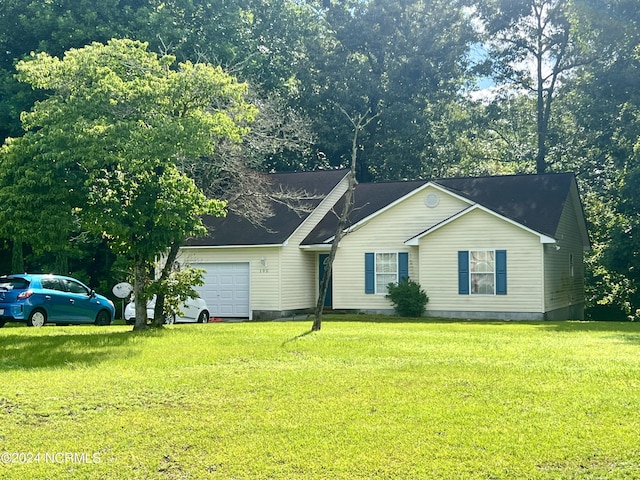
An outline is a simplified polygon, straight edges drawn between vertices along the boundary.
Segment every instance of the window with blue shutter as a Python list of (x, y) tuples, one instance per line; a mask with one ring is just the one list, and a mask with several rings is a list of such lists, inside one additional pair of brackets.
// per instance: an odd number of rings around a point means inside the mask
[(469, 295), (469, 251), (458, 251), (458, 272), (459, 294), (464, 295)]
[(458, 272), (459, 294), (464, 295), (474, 294), (483, 295), (507, 295), (507, 254), (506, 250), (480, 250), (476, 251), (458, 251)]
[(507, 295), (507, 267), (506, 250), (496, 250), (496, 254), (495, 258), (496, 264), (496, 295)]
[(375, 294), (375, 253), (365, 253), (365, 294)]
[(398, 255), (398, 282), (409, 279), (409, 274), (408, 253), (406, 252), (399, 252)]
[(395, 283), (409, 278), (409, 264), (407, 252), (386, 252), (382, 253), (365, 253), (365, 294), (387, 294), (387, 285), (390, 283)]

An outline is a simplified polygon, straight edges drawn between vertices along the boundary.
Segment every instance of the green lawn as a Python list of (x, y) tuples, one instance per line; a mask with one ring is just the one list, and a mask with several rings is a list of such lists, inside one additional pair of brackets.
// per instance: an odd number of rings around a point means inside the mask
[(622, 479), (640, 478), (640, 326), (634, 323), (584, 322), (513, 323), (424, 321), (414, 322), (366, 317), (326, 317), (321, 332), (306, 334), (312, 322), (235, 323), (170, 326), (158, 331), (133, 334), (130, 327), (6, 327), (0, 330), (0, 453), (0, 478), (93, 479), (511, 479), (517, 478)]

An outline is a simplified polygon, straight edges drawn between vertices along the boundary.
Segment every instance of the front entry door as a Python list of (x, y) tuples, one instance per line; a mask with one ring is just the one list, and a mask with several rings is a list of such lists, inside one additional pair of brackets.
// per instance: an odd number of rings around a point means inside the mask
[[(325, 271), (325, 262), (329, 256), (328, 254), (320, 254), (318, 258), (319, 258), (319, 277), (318, 284), (320, 288), (322, 281)], [(324, 302), (324, 306), (331, 308), (332, 306), (332, 275), (331, 275), (328, 286)]]

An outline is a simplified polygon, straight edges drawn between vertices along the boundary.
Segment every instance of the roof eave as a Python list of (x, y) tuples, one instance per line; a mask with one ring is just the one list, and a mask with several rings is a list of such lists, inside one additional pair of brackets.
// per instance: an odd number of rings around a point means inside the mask
[(405, 245), (410, 246), (418, 246), (421, 239), (429, 234), (462, 217), (472, 211), (479, 209), (528, 232), (538, 236), (541, 244), (554, 244), (558, 242), (555, 239), (543, 233), (534, 230), (522, 224), (500, 214), (490, 209), (479, 204), (475, 204), (466, 208), (419, 234), (405, 241)]
[(181, 249), (186, 250), (216, 249), (224, 249), (247, 248), (266, 248), (283, 247), (287, 245), (287, 242), (283, 243), (273, 244), (261, 244), (239, 245), (185, 245), (180, 247)]
[(307, 245), (301, 245), (298, 247), (302, 250), (309, 251), (316, 251), (321, 252), (330, 251), (332, 246), (331, 244), (311, 244)]
[[(345, 182), (349, 174), (349, 171), (346, 171), (344, 175), (332, 188), (322, 199), (316, 207), (314, 207), (314, 211), (321, 207), (322, 204), (327, 201), (327, 200), (336, 189), (339, 188), (342, 183)], [(288, 244), (291, 238), (295, 236), (302, 227), (309, 219), (312, 215), (312, 212), (304, 218), (300, 222), (295, 229), (287, 238), (284, 245)]]

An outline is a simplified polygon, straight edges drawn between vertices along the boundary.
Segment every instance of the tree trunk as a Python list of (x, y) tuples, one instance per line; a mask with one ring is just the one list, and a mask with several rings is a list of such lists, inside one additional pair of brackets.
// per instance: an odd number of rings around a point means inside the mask
[(63, 250), (56, 253), (55, 258), (55, 269), (56, 273), (63, 275), (69, 275), (69, 268), (68, 255), (66, 251)]
[(144, 259), (139, 258), (134, 259), (134, 282), (133, 289), (136, 315), (133, 331), (147, 329), (147, 311), (146, 306), (147, 300), (143, 294), (146, 276)]
[(354, 133), (352, 141), (351, 158), (351, 166), (348, 178), (348, 186), (345, 195), (345, 202), (339, 220), (335, 236), (332, 243), (330, 253), (325, 262), (325, 269), (316, 306), (314, 320), (311, 331), (319, 331), (321, 328), (324, 302), (332, 272), (332, 266), (337, 253), (339, 243), (343, 237), (344, 233), (353, 205), (353, 198), (356, 182), (357, 153), (358, 147), (357, 140), (359, 132), (369, 124), (378, 114), (369, 117), (371, 110), (368, 110), (365, 115), (359, 117), (357, 123), (342, 109), (341, 109), (351, 122), (354, 127)]
[(340, 241), (344, 235), (344, 232), (348, 218), (352, 208), (353, 200), (353, 191), (355, 187), (355, 157), (352, 161), (352, 168), (349, 174), (347, 190), (345, 194), (345, 203), (339, 219), (338, 227), (333, 241), (331, 247), (330, 253), (325, 262), (325, 267), (315, 311), (314, 320), (311, 331), (318, 331), (321, 329), (322, 317), (324, 306), (324, 302), (332, 272), (332, 267)]
[[(543, 56), (544, 46), (543, 42), (544, 38), (544, 30), (542, 17), (543, 13), (536, 8), (534, 8), (536, 16), (537, 25), (536, 52), (535, 56), (536, 60), (536, 82), (537, 104), (537, 119), (536, 123), (537, 143), (536, 166), (536, 174), (544, 174), (546, 170), (545, 152), (546, 138), (546, 132), (544, 115), (545, 107), (543, 70), (544, 60)], [(549, 97), (548, 101), (552, 100)]]
[(539, 84), (538, 90), (537, 113), (537, 144), (536, 167), (536, 174), (544, 174), (546, 171), (546, 142), (547, 126), (544, 117), (544, 92), (541, 84)]
[[(156, 296), (156, 301), (154, 311), (154, 319), (152, 325), (155, 328), (164, 326), (165, 316), (164, 312), (165, 294), (161, 288)], [(173, 242), (167, 255), (166, 261), (161, 273), (159, 280), (165, 280), (170, 274), (179, 251), (180, 243)]]
[(23, 244), (21, 240), (17, 239), (13, 241), (12, 252), (12, 256), (11, 269), (13, 273), (25, 273), (24, 259), (23, 250)]

